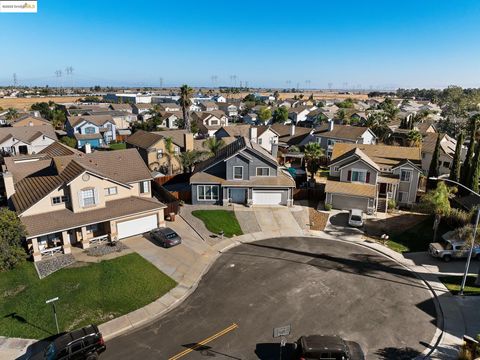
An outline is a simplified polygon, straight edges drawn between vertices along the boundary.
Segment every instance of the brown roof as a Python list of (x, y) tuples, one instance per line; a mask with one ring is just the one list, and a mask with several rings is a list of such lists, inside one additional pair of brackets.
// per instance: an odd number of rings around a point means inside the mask
[(329, 124), (323, 124), (319, 129), (315, 131), (315, 134), (322, 137), (344, 139), (355, 140), (361, 137), (364, 133), (368, 131), (367, 127), (352, 126), (346, 125), (340, 125), (334, 124), (332, 131), (329, 131), (328, 128)]
[(212, 183), (233, 186), (244, 186), (253, 187), (251, 186), (260, 187), (264, 186), (267, 187), (271, 186), (280, 187), (295, 187), (295, 182), (290, 176), (283, 173), (280, 168), (278, 171), (278, 176), (263, 176), (255, 177), (257, 176), (250, 177), (250, 180), (227, 180), (223, 178), (204, 172), (198, 172), (193, 175), (190, 179), (190, 184), (201, 183)]
[(295, 125), (285, 125), (276, 123), (270, 126), (275, 132), (279, 134), (279, 141), (291, 145), (295, 145), (301, 143), (302, 140), (312, 132), (312, 129), (298, 126), (295, 126), (294, 136), (290, 135), (291, 127)]
[(40, 121), (46, 124), (51, 125), (51, 123), (47, 120), (41, 117), (32, 116), (28, 114), (26, 114), (19, 117), (13, 121), (11, 123), (12, 126), (22, 121), (31, 119), (33, 120)]
[(81, 152), (75, 149), (56, 141), (45, 148), (39, 152), (39, 154), (43, 154), (51, 158), (58, 156), (66, 156), (70, 155), (81, 154)]
[(43, 214), (21, 217), (21, 221), (25, 225), (29, 238), (69, 229), (124, 217), (165, 208), (165, 205), (152, 198), (136, 197), (131, 197), (127, 198), (106, 202), (106, 207), (84, 212), (76, 213), (68, 209), (64, 209), (53, 212)]
[(99, 133), (85, 134), (75, 133), (74, 136), (77, 140), (88, 140), (97, 139), (101, 139), (103, 138), (101, 134)]
[(128, 104), (110, 104), (110, 107), (115, 110), (120, 111), (131, 111), (132, 109), (131, 105), (127, 103)]
[(56, 140), (57, 138), (54, 128), (49, 124), (42, 125), (35, 126), (15, 127), (0, 127), (0, 143), (2, 143), (11, 137), (12, 137), (25, 143), (30, 143), (34, 140), (40, 136), (44, 135), (52, 139)]
[(162, 139), (163, 138), (159, 135), (155, 133), (149, 132), (142, 130), (137, 130), (136, 132), (126, 138), (125, 143), (130, 144), (143, 149), (147, 149), (154, 145), (154, 144)]
[(249, 137), (249, 129), (252, 127), (249, 125), (240, 124), (242, 125), (236, 125), (224, 126), (219, 129), (219, 130), (223, 129), (229, 136), (234, 137), (241, 136), (245, 137)]
[(327, 180), (325, 188), (325, 193), (332, 193), (348, 195), (361, 196), (373, 198), (376, 196), (376, 185), (356, 183), (335, 181), (336, 180)]
[(81, 116), (70, 116), (69, 115), (68, 120), (71, 125), (71, 126), (75, 126), (83, 121), (87, 121), (96, 125), (100, 127), (104, 125), (107, 122), (115, 123), (111, 115), (83, 115)]
[(157, 134), (164, 138), (168, 138), (168, 137), (172, 138), (173, 143), (178, 146), (182, 148), (186, 147), (185, 146), (185, 134), (189, 134), (189, 130), (180, 129), (176, 129), (178, 130), (169, 130), (153, 132), (155, 134)]

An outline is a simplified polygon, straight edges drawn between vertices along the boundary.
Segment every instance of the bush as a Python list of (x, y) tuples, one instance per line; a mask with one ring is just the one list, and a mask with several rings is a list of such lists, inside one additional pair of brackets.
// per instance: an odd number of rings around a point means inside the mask
[(389, 199), (387, 205), (388, 209), (395, 209), (397, 205), (395, 200), (393, 199)]
[(22, 244), (23, 239), (25, 236), (25, 229), (15, 212), (9, 210), (3, 207), (0, 211), (0, 271), (4, 271), (12, 269), (21, 263), (26, 259), (26, 254)]
[(452, 208), (449, 213), (449, 214), (444, 217), (445, 221), (450, 227), (455, 228), (462, 227), (472, 222), (473, 212), (467, 212), (463, 210), (454, 208)]
[(332, 205), (328, 203), (325, 203), (325, 207), (324, 205), (326, 211), (331, 211), (332, 209)]

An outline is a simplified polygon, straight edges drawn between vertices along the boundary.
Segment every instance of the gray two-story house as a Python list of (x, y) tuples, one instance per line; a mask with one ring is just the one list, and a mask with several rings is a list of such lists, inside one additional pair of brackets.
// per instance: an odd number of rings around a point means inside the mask
[(325, 190), (326, 196), (325, 203), (330, 204), (333, 208), (345, 210), (359, 209), (371, 214), (378, 211), (385, 212), (389, 200), (393, 200), (399, 205), (408, 206), (416, 202), (419, 180), (421, 173), (421, 158), (420, 147), (403, 147), (397, 146), (336, 143), (333, 148), (331, 161), (329, 166), (330, 177), (326, 184)]
[(255, 142), (244, 137), (240, 137), (235, 141), (218, 151), (215, 156), (197, 165), (190, 179), (192, 194), (192, 204), (210, 204), (227, 205), (233, 203), (253, 205), (278, 205), (293, 206), (293, 190), (295, 186), (295, 182), (289, 173), (278, 165), (277, 159)]

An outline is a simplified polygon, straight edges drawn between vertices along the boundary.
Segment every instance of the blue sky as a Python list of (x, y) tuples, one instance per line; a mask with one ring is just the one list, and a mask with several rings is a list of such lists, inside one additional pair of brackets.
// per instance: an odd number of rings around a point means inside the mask
[(35, 14), (0, 14), (0, 85), (12, 84), (12, 76), (15, 72), (20, 84), (59, 84), (54, 74), (55, 70), (73, 66), (75, 75), (61, 78), (63, 85), (121, 85), (132, 86), (151, 85), (158, 86), (161, 77), (165, 86), (175, 86), (184, 82), (194, 86), (210, 86), (212, 74), (218, 77), (217, 85), (232, 85), (231, 76), (236, 75), (238, 83), (248, 81), (249, 86), (286, 87), (289, 79), (292, 86), (305, 87), (308, 79), (312, 88), (326, 88), (330, 82), (334, 88), (349, 87), (377, 88), (394, 87), (442, 87), (453, 84), (469, 87), (480, 87), (480, 0), (327, 1), (320, 0), (288, 1), (182, 1), (38, 0), (39, 13)]

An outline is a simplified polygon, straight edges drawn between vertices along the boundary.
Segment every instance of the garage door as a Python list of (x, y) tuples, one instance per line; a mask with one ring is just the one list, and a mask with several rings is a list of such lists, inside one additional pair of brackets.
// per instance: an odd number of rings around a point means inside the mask
[(157, 214), (148, 216), (136, 219), (117, 223), (117, 227), (118, 237), (120, 239), (147, 232), (153, 229), (157, 228)]
[(348, 196), (332, 194), (332, 207), (336, 209), (347, 210), (355, 209), (359, 209), (366, 212), (368, 208), (368, 198), (364, 198)]
[(258, 205), (277, 205), (281, 204), (282, 200), (282, 191), (275, 191), (257, 190), (253, 190), (252, 197), (253, 204)]

